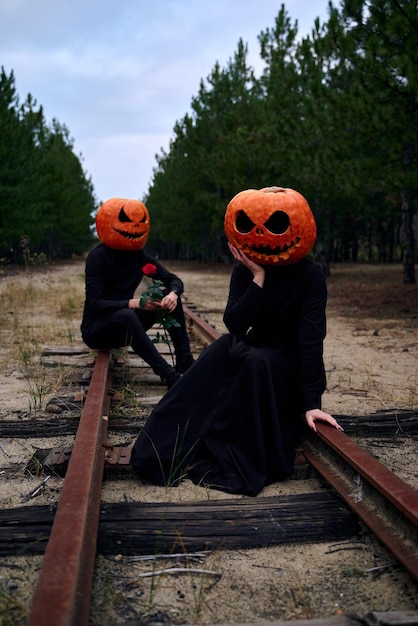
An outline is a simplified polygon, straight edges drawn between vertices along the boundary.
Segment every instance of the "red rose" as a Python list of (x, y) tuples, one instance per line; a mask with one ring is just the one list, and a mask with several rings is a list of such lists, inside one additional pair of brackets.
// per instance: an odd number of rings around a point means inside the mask
[(143, 273), (147, 276), (153, 276), (156, 274), (157, 268), (154, 264), (148, 263), (142, 269)]

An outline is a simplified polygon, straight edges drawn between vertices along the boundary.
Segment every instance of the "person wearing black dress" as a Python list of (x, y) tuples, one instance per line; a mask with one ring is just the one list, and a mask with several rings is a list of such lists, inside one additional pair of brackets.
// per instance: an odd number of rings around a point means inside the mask
[[(135, 353), (139, 355), (170, 388), (193, 363), (181, 299), (184, 288), (182, 280), (167, 269), (143, 249), (149, 230), (149, 216), (146, 207), (140, 201), (117, 198), (112, 198), (101, 206), (96, 217), (97, 230), (101, 241), (87, 256), (85, 270), (85, 287), (86, 293), (81, 330), (83, 340), (91, 349), (108, 349), (130, 345)], [(175, 367), (163, 358), (146, 332), (157, 322), (157, 315), (159, 310), (166, 310), (177, 323), (168, 328), (176, 359)], [(134, 298), (134, 294), (148, 268), (151, 269), (152, 279), (161, 282), (162, 300), (155, 300), (149, 297)]]
[(325, 275), (319, 266), (305, 257), (295, 263), (264, 265), (254, 262), (238, 247), (229, 243), (231, 253), (238, 262), (232, 273), (228, 299), (224, 315), (224, 322), (229, 332), (205, 349), (195, 363), (156, 406), (139, 435), (132, 451), (131, 464), (140, 477), (158, 485), (173, 485), (186, 476), (196, 484), (238, 494), (255, 496), (268, 484), (288, 478), (293, 470), (295, 447), (304, 419), (311, 429), (316, 430), (315, 422), (321, 419), (340, 429), (336, 420), (321, 409), (321, 398), (326, 386), (323, 358), (323, 343), (326, 332), (325, 310), (327, 295)]

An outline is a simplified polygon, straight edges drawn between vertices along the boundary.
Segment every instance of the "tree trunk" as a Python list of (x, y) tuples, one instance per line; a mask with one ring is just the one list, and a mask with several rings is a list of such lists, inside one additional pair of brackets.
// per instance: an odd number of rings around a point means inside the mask
[(403, 275), (403, 284), (415, 284), (415, 252), (414, 229), (414, 215), (410, 190), (403, 189), (401, 193), (402, 201), (401, 209), (402, 217), (402, 236), (404, 247), (403, 266), (404, 270)]

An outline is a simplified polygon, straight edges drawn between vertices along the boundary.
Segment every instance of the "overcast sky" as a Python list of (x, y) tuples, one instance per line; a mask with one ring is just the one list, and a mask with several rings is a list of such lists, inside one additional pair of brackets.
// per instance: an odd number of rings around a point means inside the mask
[[(249, 63), (256, 69), (260, 65), (258, 37), (261, 31), (272, 28), (282, 3), (271, 0), (118, 0), (0, 0), (0, 64), (8, 74), (14, 70), (17, 91), (22, 102), (29, 92), (43, 108), (48, 124), (54, 118), (67, 127), (74, 142), (74, 152), (82, 157), (83, 169), (92, 180), (97, 199), (101, 201), (117, 196), (141, 199), (148, 189), (156, 164), (155, 155), (168, 147), (175, 123), (189, 111), (192, 97), (197, 95), (201, 79), (206, 79), (217, 61), (224, 67), (233, 55), (241, 37), (249, 48)], [(327, 18), (328, 0), (288, 0), (284, 4), (292, 20), (297, 20), (299, 35), (309, 34), (317, 16), (323, 23)]]

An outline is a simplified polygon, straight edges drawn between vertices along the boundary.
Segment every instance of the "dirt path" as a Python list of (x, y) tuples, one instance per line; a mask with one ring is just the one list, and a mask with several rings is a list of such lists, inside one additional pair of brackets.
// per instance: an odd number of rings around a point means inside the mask
[[(326, 543), (291, 546), (275, 546), (263, 550), (217, 551), (204, 559), (200, 567), (221, 575), (171, 575), (140, 579), (143, 572), (170, 567), (170, 563), (128, 565), (121, 559), (98, 558), (92, 612), (95, 622), (104, 625), (144, 623), (148, 620), (206, 624), (316, 618), (351, 612), (363, 615), (370, 610), (418, 610), (418, 587), (366, 532), (361, 542), (356, 538), (337, 547)], [(383, 410), (418, 409), (418, 286), (403, 286), (401, 266), (360, 266), (334, 266), (329, 278), (328, 333), (324, 347), (328, 384), (323, 408), (331, 413), (356, 416)], [(43, 415), (48, 398), (59, 389), (65, 376), (64, 370), (42, 367), (40, 357), (43, 348), (52, 345), (81, 345), (79, 329), (84, 292), (84, 262), (77, 261), (44, 268), (28, 274), (24, 271), (5, 273), (0, 278), (0, 336), (1, 342), (0, 419), (23, 419), (35, 413)], [(207, 267), (196, 264), (165, 263), (183, 278), (186, 286), (185, 296), (203, 311), (206, 319), (223, 333), (222, 314), (226, 300), (231, 267)], [(45, 448), (68, 443), (61, 438), (56, 440), (38, 438), (34, 440), (1, 439), (0, 468), (16, 467), (15, 472), (0, 475), (2, 507), (22, 506), (22, 494), (29, 492), (39, 478), (24, 475), (22, 467), (36, 447)], [(24, 607), (28, 607), (41, 558), (10, 557), (2, 560), (0, 568), (0, 610), (13, 617), (9, 624), (25, 624)], [(186, 481), (177, 489), (160, 489), (129, 478), (114, 484), (104, 484), (104, 501), (159, 501), (219, 499), (229, 497), (219, 492), (209, 492)], [(418, 473), (416, 467), (416, 439), (406, 437), (377, 450), (377, 455), (414, 488), (418, 490)], [(54, 476), (37, 499), (37, 505), (57, 502), (62, 481)], [(300, 492), (306, 487), (293, 480), (268, 487), (261, 495), (268, 496)]]

